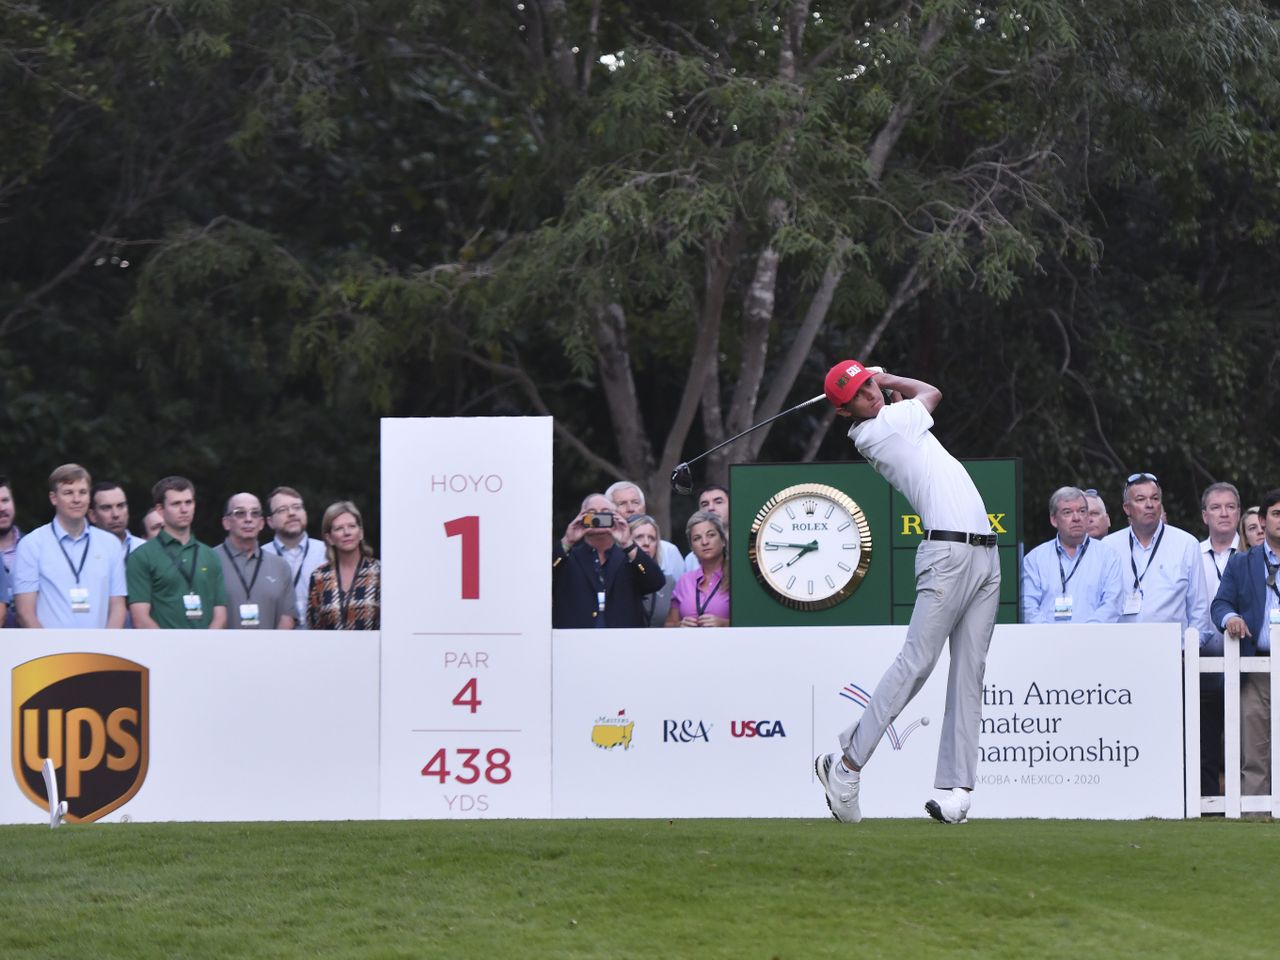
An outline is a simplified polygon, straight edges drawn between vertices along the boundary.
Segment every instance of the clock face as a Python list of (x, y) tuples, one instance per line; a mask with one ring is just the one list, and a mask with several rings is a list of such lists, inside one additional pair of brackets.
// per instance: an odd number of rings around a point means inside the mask
[(766, 591), (785, 606), (800, 610), (821, 610), (837, 605), (853, 593), (865, 577), (872, 557), (869, 525), (859, 506), (839, 489), (825, 484), (805, 483), (785, 488), (770, 498), (758, 512), (752, 524), (748, 556), (756, 576)]

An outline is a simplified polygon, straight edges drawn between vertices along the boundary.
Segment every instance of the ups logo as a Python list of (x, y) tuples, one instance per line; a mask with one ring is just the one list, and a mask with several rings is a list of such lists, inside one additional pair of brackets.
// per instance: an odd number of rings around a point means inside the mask
[(67, 821), (95, 821), (128, 801), (139, 791), (147, 773), (148, 669), (129, 660), (104, 654), (74, 653), (46, 656), (19, 665), (12, 670), (12, 762), (18, 786), (37, 806), (48, 808), (42, 772), (44, 758), (49, 757), (55, 767), (60, 795), (68, 804)]

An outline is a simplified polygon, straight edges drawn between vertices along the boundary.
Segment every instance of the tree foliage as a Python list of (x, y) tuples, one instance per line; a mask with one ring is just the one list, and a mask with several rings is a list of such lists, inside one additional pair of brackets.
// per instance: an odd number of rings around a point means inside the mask
[[(12, 133), (0, 147), (0, 203), (5, 269), (0, 275), (0, 397), (11, 470), (35, 490), (52, 465), (72, 458), (125, 479), (135, 493), (166, 472), (188, 472), (214, 496), (291, 481), (315, 500), (346, 494), (376, 502), (377, 416), (547, 413), (556, 416), (558, 497), (565, 505), (623, 475), (641, 482), (661, 519), (670, 517), (665, 474), (683, 459), (814, 393), (829, 363), (855, 355), (942, 385), (938, 431), (963, 456), (1023, 456), (1030, 504), (1064, 481), (1107, 486), (1135, 468), (1160, 472), (1188, 527), (1196, 491), (1211, 479), (1237, 478), (1248, 496), (1276, 479), (1275, 404), (1263, 387), (1275, 370), (1274, 238), (1277, 215), (1277, 33), (1271, 10), (1255, 0), (1042, 0), (1032, 3), (913, 2), (520, 0), (478, 4), (308, 1), (285, 6), (230, 0), (116, 1), (58, 11), (17, 2), (0, 7), (0, 115)], [(847, 445), (814, 408), (705, 460), (705, 477), (722, 479), (729, 461), (847, 456)]]

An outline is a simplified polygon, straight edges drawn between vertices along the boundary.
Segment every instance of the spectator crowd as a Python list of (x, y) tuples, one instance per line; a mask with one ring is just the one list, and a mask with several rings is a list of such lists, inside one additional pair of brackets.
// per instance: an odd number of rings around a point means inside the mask
[[(151, 504), (144, 518), (145, 539), (129, 531), (130, 510), (123, 487), (112, 481), (94, 482), (86, 468), (71, 462), (52, 471), (47, 488), (53, 516), (49, 523), (25, 533), (16, 525), (12, 484), (0, 476), (0, 619), (4, 626), (21, 628), (272, 629), (376, 630), (380, 620), (380, 566), (364, 537), (362, 515), (353, 502), (339, 501), (325, 509), (320, 525), (321, 540), (308, 536), (306, 507), (297, 489), (279, 485), (266, 496), (266, 511), (256, 494), (236, 493), (224, 504), (221, 521), (227, 537), (215, 547), (201, 542), (192, 534), (197, 505), (195, 486), (186, 477), (167, 476), (152, 486)], [(273, 537), (264, 545), (260, 537), (268, 525)]]
[[(332, 503), (322, 514), (319, 539), (309, 536), (307, 507), (297, 489), (277, 485), (262, 501), (250, 491), (232, 495), (221, 510), (225, 540), (212, 547), (193, 536), (197, 492), (189, 479), (172, 475), (154, 483), (140, 538), (129, 530), (130, 507), (119, 483), (94, 480), (83, 466), (64, 463), (48, 476), (51, 522), (25, 533), (16, 526), (14, 492), (7, 478), (0, 479), (0, 624), (21, 628), (248, 629), (379, 629), (381, 567), (365, 539), (361, 511), (349, 500)], [(1221, 656), (1225, 635), (1239, 641), (1242, 656), (1269, 656), (1270, 626), (1280, 624), (1280, 488), (1266, 493), (1257, 506), (1243, 507), (1235, 485), (1213, 482), (1200, 495), (1203, 539), (1166, 521), (1161, 482), (1149, 472), (1129, 475), (1119, 495), (1126, 524), (1114, 530), (1104, 499), (1096, 489), (1064, 485), (1049, 495), (1047, 507), (1055, 537), (1025, 552), (1021, 572), (1021, 620), (1027, 624), (1175, 622), (1198, 633), (1201, 655)], [(730, 625), (729, 493), (717, 484), (698, 491), (698, 508), (685, 525), (686, 554), (665, 538), (638, 484), (622, 481), (587, 497), (552, 549), (552, 611), (554, 628), (658, 627), (701, 628)], [(1270, 687), (1267, 673), (1244, 672), (1240, 679), (1242, 794), (1270, 794)], [(1222, 795), (1224, 678), (1206, 673), (1201, 686), (1201, 793)]]
[[(1201, 656), (1222, 656), (1225, 634), (1239, 640), (1242, 657), (1269, 656), (1269, 626), (1280, 623), (1280, 590), (1275, 583), (1280, 551), (1280, 488), (1263, 494), (1260, 505), (1243, 509), (1238, 489), (1231, 482), (1213, 482), (1200, 494), (1201, 518), (1206, 536), (1202, 539), (1167, 522), (1160, 480), (1149, 472), (1130, 474), (1121, 491), (1121, 506), (1128, 524), (1110, 533), (1110, 519), (1097, 490), (1066, 486), (1054, 491), (1048, 502), (1049, 521), (1057, 535), (1026, 553), (1020, 577), (1023, 623), (1175, 623), (1198, 634)], [(1267, 673), (1242, 672), (1240, 679), (1242, 795), (1270, 795), (1270, 681)], [(1201, 676), (1201, 795), (1220, 796), (1224, 793), (1224, 677), (1219, 672)]]

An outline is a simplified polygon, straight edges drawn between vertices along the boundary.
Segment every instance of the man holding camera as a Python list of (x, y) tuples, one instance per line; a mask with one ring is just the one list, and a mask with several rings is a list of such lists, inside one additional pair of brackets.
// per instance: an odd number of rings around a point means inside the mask
[(594, 493), (585, 498), (579, 513), (568, 526), (563, 537), (553, 547), (552, 596), (553, 628), (641, 627), (647, 625), (640, 598), (665, 586), (664, 572), (632, 540), (630, 527), (625, 518), (615, 512), (612, 502), (602, 494)]

